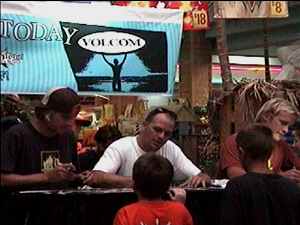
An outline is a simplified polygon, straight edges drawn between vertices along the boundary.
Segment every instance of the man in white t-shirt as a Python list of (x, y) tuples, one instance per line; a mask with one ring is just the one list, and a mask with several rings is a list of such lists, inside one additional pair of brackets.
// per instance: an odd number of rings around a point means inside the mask
[(177, 116), (175, 113), (164, 108), (156, 108), (148, 114), (137, 136), (124, 137), (116, 141), (109, 146), (92, 171), (83, 182), (86, 184), (93, 187), (132, 187), (132, 170), (134, 162), (142, 155), (147, 152), (156, 152), (157, 154), (167, 158), (172, 164), (174, 168), (174, 182), (182, 182), (181, 187), (191, 187), (206, 186), (206, 183), (210, 183), (210, 177), (206, 174), (202, 173), (184, 154), (178, 146), (169, 140), (175, 128)]

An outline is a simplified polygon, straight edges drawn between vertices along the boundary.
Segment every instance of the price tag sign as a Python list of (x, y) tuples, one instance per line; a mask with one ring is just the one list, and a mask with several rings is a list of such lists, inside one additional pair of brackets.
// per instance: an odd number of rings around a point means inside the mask
[(208, 15), (206, 10), (202, 9), (200, 10), (193, 10), (192, 12), (193, 24), (193, 28), (196, 29), (208, 29)]
[(270, 8), (271, 6), (270, 13), (270, 17), (287, 17), (288, 15), (287, 2), (285, 1), (271, 1)]

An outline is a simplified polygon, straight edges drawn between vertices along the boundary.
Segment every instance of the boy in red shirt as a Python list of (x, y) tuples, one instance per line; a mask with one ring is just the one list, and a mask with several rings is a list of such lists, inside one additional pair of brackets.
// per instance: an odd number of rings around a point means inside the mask
[(114, 225), (193, 225), (192, 217), (186, 208), (182, 203), (177, 201), (163, 200), (162, 197), (168, 192), (172, 179), (174, 171), (172, 166), (168, 159), (153, 153), (144, 153), (135, 163), (133, 169), (133, 175), (134, 189), (138, 196), (139, 200), (138, 202), (131, 204), (122, 208), (118, 211), (114, 220)]

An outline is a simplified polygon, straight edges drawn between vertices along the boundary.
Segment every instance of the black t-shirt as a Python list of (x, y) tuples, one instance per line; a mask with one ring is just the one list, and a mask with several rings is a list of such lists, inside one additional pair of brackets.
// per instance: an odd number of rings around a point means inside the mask
[(68, 163), (72, 162), (78, 170), (78, 160), (76, 151), (75, 138), (72, 132), (54, 136), (50, 138), (42, 135), (28, 122), (16, 125), (7, 131), (3, 136), (1, 144), (1, 172), (6, 173), (12, 173), (24, 175), (39, 173), (45, 170), (54, 168), (58, 160), (62, 163)]
[(228, 182), (225, 190), (224, 197), (222, 200), (221, 217), (221, 225), (300, 225), (300, 188), (297, 184), (286, 178), (275, 174), (268, 174), (248, 173), (242, 176), (234, 178)]
[(1, 131), (1, 135), (2, 135), (8, 130), (13, 126), (18, 124), (22, 122), (21, 121), (17, 116), (8, 116), (1, 118), (0, 123)]

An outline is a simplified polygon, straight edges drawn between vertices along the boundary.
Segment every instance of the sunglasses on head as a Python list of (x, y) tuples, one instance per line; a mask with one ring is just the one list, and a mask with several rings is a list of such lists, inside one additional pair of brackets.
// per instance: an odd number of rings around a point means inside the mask
[(146, 121), (151, 121), (155, 115), (159, 114), (160, 113), (164, 113), (169, 115), (171, 119), (172, 118), (175, 122), (177, 120), (177, 116), (175, 112), (174, 114), (174, 112), (162, 107), (159, 107), (155, 109), (150, 112), (149, 113), (146, 118)]

